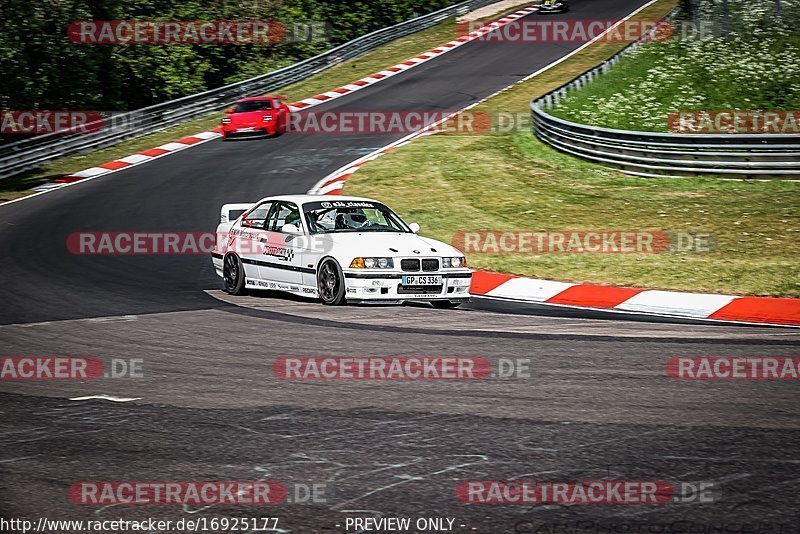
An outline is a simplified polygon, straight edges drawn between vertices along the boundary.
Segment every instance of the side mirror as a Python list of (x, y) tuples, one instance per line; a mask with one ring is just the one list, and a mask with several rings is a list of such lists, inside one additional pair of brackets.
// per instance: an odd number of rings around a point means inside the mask
[(289, 234), (298, 235), (302, 234), (302, 230), (297, 226), (293, 224), (284, 224), (281, 229), (281, 232), (284, 233)]
[(420, 231), (420, 225), (415, 222), (409, 224), (409, 227), (412, 232), (416, 234), (417, 233)]
[(229, 108), (224, 111), (225, 114), (230, 114), (234, 112), (233, 108)]

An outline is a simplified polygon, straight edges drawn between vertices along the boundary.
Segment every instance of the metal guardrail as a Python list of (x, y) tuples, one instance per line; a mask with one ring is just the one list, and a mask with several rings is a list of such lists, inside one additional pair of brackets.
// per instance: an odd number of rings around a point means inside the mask
[(619, 169), (628, 174), (649, 177), (671, 177), (709, 174), (742, 177), (757, 177), (800, 178), (800, 134), (686, 134), (645, 132), (611, 129), (575, 123), (552, 116), (545, 111), (556, 105), (572, 91), (582, 87), (609, 71), (623, 56), (636, 50), (643, 43), (635, 42), (608, 60), (555, 90), (531, 102), (532, 123), (535, 134), (543, 142), (563, 152)]
[(233, 101), (241, 97), (275, 90), (309, 77), (342, 62), (362, 55), (381, 45), (433, 26), (450, 17), (461, 15), (480, 7), (493, 3), (498, 0), (468, 0), (428, 14), (365, 35), (315, 56), (278, 70), (229, 85), (114, 116), (118, 127), (84, 134), (48, 134), (0, 146), (0, 179), (10, 177), (35, 168), (48, 161), (61, 157), (103, 148), (130, 139), (165, 129), (169, 127), (225, 108)]

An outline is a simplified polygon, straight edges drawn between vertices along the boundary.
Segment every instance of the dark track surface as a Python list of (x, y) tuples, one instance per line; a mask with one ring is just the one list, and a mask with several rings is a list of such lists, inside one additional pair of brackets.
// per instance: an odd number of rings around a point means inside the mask
[[(498, 314), (474, 308), (510, 310), (507, 305), (490, 302), (451, 312), (417, 307), (331, 309), (290, 299), (268, 300), (258, 309), (235, 307), (204, 292), (219, 286), (208, 257), (78, 257), (66, 252), (65, 237), (75, 231), (213, 231), (222, 203), (253, 200), (271, 194), (304, 192), (321, 176), (394, 139), (390, 136), (285, 136), (277, 139), (208, 143), (142, 166), (0, 208), (0, 245), (5, 250), (0, 275), (0, 355), (92, 355), (100, 358), (143, 359), (143, 377), (84, 381), (0, 381), (0, 517), (65, 519), (279, 517), (279, 533), (343, 532), (346, 517), (455, 517), (454, 532), (473, 533), (787, 533), (800, 532), (799, 396), (796, 382), (691, 382), (668, 379), (663, 369), (670, 356), (797, 356), (800, 334), (796, 330), (584, 319), (565, 309), (548, 315), (533, 305), (513, 308), (532, 315)], [(458, 109), (544, 66), (577, 45), (471, 43), (415, 69), (316, 109)], [(546, 480), (649, 479), (715, 484), (714, 503), (672, 503), (661, 506), (464, 506), (453, 495), (458, 480), (517, 478)], [(287, 504), (272, 508), (137, 506), (75, 506), (67, 499), (67, 488), (76, 481), (254, 480), (262, 478), (292, 484), (328, 483), (330, 499), (313, 505)], [(476, 381), (310, 382), (280, 381), (271, 374), (274, 359), (284, 355), (458, 355), (531, 360), (531, 377)], [(624, 0), (574, 1), (570, 18), (619, 19), (640, 4)], [(126, 404), (66, 399), (98, 394), (139, 399)]]
[[(529, 318), (531, 335), (501, 336), (439, 335), (433, 332), (403, 333), (307, 325), (287, 317), (277, 320), (218, 311), (192, 311), (123, 318), (113, 321), (64, 321), (30, 327), (0, 326), (0, 336), (10, 339), (9, 352), (93, 354), (108, 358), (143, 358), (143, 377), (59, 383), (16, 382), (1, 386), (0, 512), (13, 516), (83, 519), (198, 517), (176, 506), (125, 507), (72, 506), (65, 489), (80, 480), (249, 480), (262, 477), (289, 485), (314, 482), (333, 485), (333, 499), (314, 505), (282, 505), (262, 512), (219, 506), (199, 513), (203, 517), (277, 515), (290, 532), (346, 532), (334, 526), (350, 516), (456, 516), (459, 532), (577, 532), (585, 534), (594, 530), (552, 530), (554, 522), (585, 520), (621, 525), (662, 525), (681, 520), (705, 525), (786, 524), (784, 533), (797, 532), (800, 468), (795, 455), (800, 429), (796, 410), (799, 397), (796, 382), (686, 382), (665, 377), (664, 363), (674, 355), (785, 355), (797, 347), (798, 334), (762, 329), (760, 347), (733, 339), (741, 329), (658, 325)], [(459, 480), (500, 480), (517, 477), (544, 480), (595, 479), (648, 479), (715, 484), (715, 502), (653, 506), (462, 506), (453, 493)], [(528, 358), (532, 365), (530, 378), (422, 382), (282, 381), (272, 376), (272, 361), (284, 353), (300, 355), (364, 354), (484, 356), (494, 363), (500, 358)], [(66, 398), (100, 394), (141, 399), (127, 405), (100, 401), (69, 402)], [(433, 324), (446, 320), (435, 310), (394, 310)], [(605, 329), (606, 333), (623, 332), (637, 338), (603, 339), (585, 333)], [(723, 335), (726, 329), (732, 338), (698, 346), (691, 339)], [(545, 523), (551, 530), (534, 530), (519, 521)], [(454, 314), (452, 321), (469, 322), (469, 311)], [(357, 310), (342, 308), (331, 319), (350, 316)]]

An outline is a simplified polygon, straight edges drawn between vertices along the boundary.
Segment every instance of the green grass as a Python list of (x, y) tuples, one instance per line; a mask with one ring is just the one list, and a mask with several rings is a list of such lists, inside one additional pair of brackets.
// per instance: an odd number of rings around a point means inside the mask
[[(797, 73), (800, 69), (800, 39), (795, 28), (800, 19), (800, 5), (787, 3), (782, 24), (774, 20), (773, 4), (754, 6), (751, 1), (731, 0), (734, 32), (726, 38), (685, 39), (648, 43), (633, 54), (626, 56), (609, 72), (590, 84), (573, 92), (550, 112), (554, 115), (574, 122), (612, 128), (660, 132), (670, 131), (669, 115), (682, 110), (800, 110), (800, 84)], [(710, 8), (709, 1), (703, 0), (704, 7)]]
[[(475, 109), (491, 112), (496, 111), (529, 112), (530, 101), (555, 89), (611, 57), (625, 47), (626, 43), (599, 41), (567, 59), (556, 66), (539, 74), (535, 77), (504, 92), (490, 99)], [(677, 0), (662, 0), (642, 11), (631, 20), (657, 20), (671, 11), (677, 5)]]
[[(435, 26), (395, 41), (353, 60), (349, 60), (307, 79), (274, 91), (288, 96), (290, 102), (310, 97), (346, 84), (384, 69), (439, 45), (457, 38), (455, 19), (448, 19)], [(43, 165), (40, 170), (0, 181), (0, 202), (10, 200), (31, 194), (30, 188), (53, 179), (166, 143), (215, 127), (219, 124), (221, 113), (215, 113), (187, 123), (90, 153), (60, 158)], [(518, 6), (527, 6), (532, 2), (521, 2)], [(506, 11), (514, 11), (517, 7)]]
[(438, 135), (420, 139), (365, 166), (348, 180), (345, 193), (382, 199), (398, 211), (405, 220), (420, 222), (423, 234), (449, 243), (456, 232), (478, 230), (556, 230), (560, 231), (633, 230), (708, 232), (716, 236), (718, 245), (712, 252), (651, 254), (468, 254), (469, 263), (474, 268), (549, 279), (692, 291), (800, 297), (800, 218), (797, 207), (800, 196), (800, 183), (784, 181), (757, 182), (708, 178), (666, 179), (635, 178), (562, 154), (542, 144), (531, 134), (520, 133), (488, 136)]
[[(705, 253), (629, 254), (468, 254), (468, 259), (474, 268), (549, 279), (663, 289), (755, 295), (800, 297), (800, 218), (797, 207), (800, 200), (800, 182), (727, 180), (710, 177), (675, 179), (652, 179), (632, 177), (558, 152), (539, 142), (531, 133), (523, 132), (471, 136), (441, 134), (422, 138), (389, 153), (361, 168), (348, 180), (344, 193), (379, 198), (395, 208), (406, 220), (420, 222), (423, 234), (449, 243), (456, 232), (476, 230), (632, 230), (708, 232), (716, 236), (717, 248)], [(589, 48), (539, 76), (487, 101), (477, 110), (525, 112), (531, 99), (553, 89), (614, 52), (614, 46), (605, 43)], [(670, 2), (660, 2), (639, 16), (643, 19), (659, 16), (654, 10), (670, 11)]]

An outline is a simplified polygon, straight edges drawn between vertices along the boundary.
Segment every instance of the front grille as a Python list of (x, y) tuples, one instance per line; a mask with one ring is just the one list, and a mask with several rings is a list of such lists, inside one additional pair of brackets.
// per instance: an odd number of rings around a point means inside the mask
[(402, 259), (400, 263), (402, 271), (420, 271), (420, 261), (417, 259)]
[(440, 294), (443, 289), (443, 285), (413, 285), (409, 286), (399, 285), (397, 287), (397, 294)]
[(422, 270), (427, 272), (436, 271), (439, 269), (439, 259), (422, 259)]

